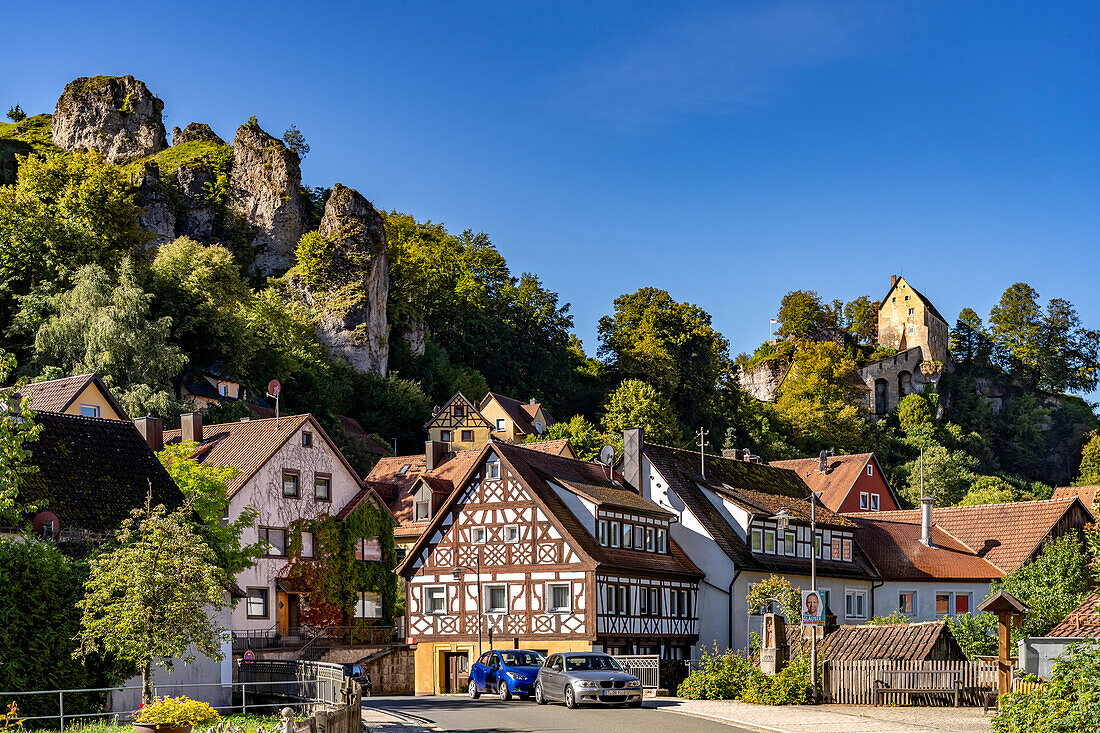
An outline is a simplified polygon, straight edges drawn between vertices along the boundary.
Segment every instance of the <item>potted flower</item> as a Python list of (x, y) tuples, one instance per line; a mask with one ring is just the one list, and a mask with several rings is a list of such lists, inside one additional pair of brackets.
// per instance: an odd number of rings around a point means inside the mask
[(221, 716), (207, 703), (181, 696), (176, 698), (157, 698), (152, 703), (142, 706), (135, 714), (133, 718), (135, 733), (189, 733), (193, 726), (205, 727), (217, 723)]

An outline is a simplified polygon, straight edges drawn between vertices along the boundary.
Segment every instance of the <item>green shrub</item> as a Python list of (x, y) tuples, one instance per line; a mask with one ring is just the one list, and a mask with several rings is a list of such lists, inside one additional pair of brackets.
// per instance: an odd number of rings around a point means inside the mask
[(1035, 691), (1015, 693), (1005, 696), (992, 722), (992, 730), (996, 733), (1091, 733), (1100, 730), (1100, 642), (1088, 642), (1069, 646), (1055, 665), (1051, 680)]
[(807, 704), (811, 701), (810, 666), (809, 656), (801, 655), (790, 661), (784, 669), (773, 676), (769, 676), (759, 671), (747, 679), (741, 698), (745, 702), (768, 705), (786, 705)]

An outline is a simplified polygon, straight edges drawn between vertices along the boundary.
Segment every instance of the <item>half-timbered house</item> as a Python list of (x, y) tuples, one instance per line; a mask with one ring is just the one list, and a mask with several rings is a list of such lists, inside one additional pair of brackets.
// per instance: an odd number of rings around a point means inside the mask
[(697, 639), (696, 600), (701, 572), (670, 537), (671, 513), (644, 499), (603, 466), (493, 440), (477, 453), (398, 570), (406, 580), (409, 640), (416, 643), (416, 693), (425, 695), (458, 690), (472, 660), (492, 646), (516, 646), (548, 652), (588, 650), (685, 656)]
[(432, 418), (423, 428), (428, 432), (430, 441), (446, 444), (448, 451), (457, 451), (481, 448), (486, 444), (494, 427), (480, 412), (476, 404), (464, 396), (461, 392), (457, 392), (442, 407), (435, 411)]

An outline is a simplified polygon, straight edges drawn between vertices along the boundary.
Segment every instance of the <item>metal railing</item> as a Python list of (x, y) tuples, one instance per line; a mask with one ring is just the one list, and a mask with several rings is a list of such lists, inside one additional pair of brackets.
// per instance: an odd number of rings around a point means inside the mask
[[(214, 683), (153, 684), (153, 693), (155, 697), (165, 696), (167, 691), (200, 688), (212, 688), (229, 689), (231, 704), (212, 706), (219, 712), (240, 712), (245, 715), (249, 710), (284, 707), (289, 702), (300, 704), (320, 703), (325, 704), (334, 704), (339, 701), (339, 683), (334, 684), (332, 679), (318, 679), (309, 680), (280, 680)], [(86, 712), (65, 712), (65, 696), (84, 695), (91, 693), (138, 691), (140, 697), (141, 686), (124, 686), (112, 687), (23, 691), (0, 691), (0, 701), (7, 702), (15, 698), (30, 696), (56, 696), (58, 701), (58, 713), (53, 715), (19, 716), (23, 720), (58, 720), (61, 732), (65, 730), (65, 721), (87, 718), (127, 718), (137, 710)], [(262, 702), (267, 698), (279, 698), (274, 702)]]
[(613, 657), (625, 670), (639, 679), (643, 688), (655, 690), (659, 688), (659, 679), (660, 659), (659, 655), (624, 655)]

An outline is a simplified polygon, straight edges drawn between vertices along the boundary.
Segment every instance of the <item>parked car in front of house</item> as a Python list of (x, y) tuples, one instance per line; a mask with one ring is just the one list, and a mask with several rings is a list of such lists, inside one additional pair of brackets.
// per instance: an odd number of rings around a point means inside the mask
[(550, 655), (538, 672), (534, 690), (535, 701), (539, 704), (560, 700), (571, 709), (582, 703), (623, 704), (632, 707), (639, 707), (642, 703), (642, 686), (638, 678), (624, 671), (621, 665), (610, 655), (592, 652), (577, 652)]
[(525, 699), (532, 695), (535, 681), (544, 659), (538, 652), (528, 650), (508, 649), (491, 651), (484, 653), (470, 669), (468, 693), (472, 699), (478, 699), (482, 693), (495, 694), (503, 701), (510, 700), (514, 694)]

